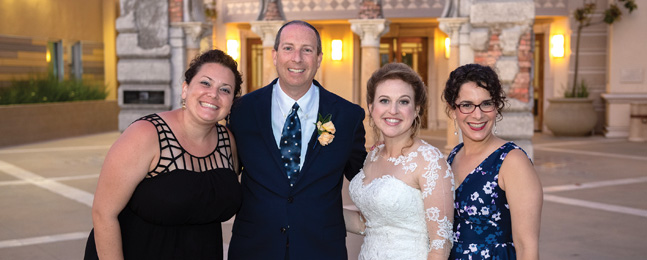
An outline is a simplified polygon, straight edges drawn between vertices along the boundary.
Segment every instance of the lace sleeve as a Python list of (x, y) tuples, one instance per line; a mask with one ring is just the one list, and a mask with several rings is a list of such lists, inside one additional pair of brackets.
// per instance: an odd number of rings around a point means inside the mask
[(429, 239), (429, 250), (428, 259), (447, 259), (452, 247), (453, 231), (453, 223), (454, 181), (453, 174), (450, 167), (443, 158), (442, 153), (436, 148), (430, 145), (424, 145), (419, 149), (425, 162), (420, 165), (425, 165), (418, 177), (425, 209), (425, 218)]

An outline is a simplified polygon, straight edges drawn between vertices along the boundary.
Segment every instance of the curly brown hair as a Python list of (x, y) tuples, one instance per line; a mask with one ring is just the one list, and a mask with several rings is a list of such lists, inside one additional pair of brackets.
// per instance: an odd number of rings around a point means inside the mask
[(213, 49), (205, 52), (195, 57), (191, 62), (188, 68), (185, 73), (185, 81), (188, 85), (193, 78), (204, 64), (209, 63), (217, 63), (222, 65), (226, 67), (231, 70), (234, 75), (235, 79), (235, 84), (233, 93), (235, 99), (240, 96), (241, 93), (242, 77), (240, 73), (237, 68), (238, 64), (233, 58), (221, 50), (217, 49)]
[(447, 103), (446, 112), (449, 117), (450, 111), (456, 109), (456, 103), (462, 85), (468, 82), (473, 82), (478, 86), (488, 91), (495, 105), (498, 114), (500, 115), (505, 105), (506, 97), (498, 76), (496, 72), (490, 67), (477, 64), (467, 64), (459, 67), (450, 73), (449, 79), (447, 81), (441, 98)]

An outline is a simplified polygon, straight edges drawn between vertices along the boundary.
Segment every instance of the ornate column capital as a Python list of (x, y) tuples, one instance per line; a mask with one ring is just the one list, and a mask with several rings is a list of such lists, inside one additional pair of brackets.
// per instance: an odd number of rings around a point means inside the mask
[(274, 45), (276, 35), (281, 26), (286, 22), (282, 20), (269, 20), (267, 21), (254, 21), (250, 22), (252, 31), (261, 37), (263, 47), (273, 47)]
[(212, 27), (210, 23), (200, 22), (175, 22), (170, 24), (173, 27), (179, 27), (183, 29), (186, 39), (186, 43), (188, 48), (194, 48), (198, 49), (202, 38)]
[(388, 32), (389, 30), (390, 21), (383, 19), (352, 19), (348, 21), (351, 23), (351, 30), (355, 33), (360, 36), (361, 42), (361, 47), (379, 47), (380, 41), (381, 36)]
[(439, 29), (441, 30), (451, 37), (452, 37), (452, 43), (459, 39), (453, 39), (454, 35), (458, 36), (457, 32), (458, 33), (460, 29), (463, 24), (467, 24), (469, 22), (469, 18), (467, 17), (449, 17), (445, 18), (438, 18), (439, 24)]

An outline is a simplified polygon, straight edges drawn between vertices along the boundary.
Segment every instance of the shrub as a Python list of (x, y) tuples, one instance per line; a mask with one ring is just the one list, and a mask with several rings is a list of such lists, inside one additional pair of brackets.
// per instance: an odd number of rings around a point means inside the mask
[(106, 98), (108, 94), (105, 86), (95, 83), (89, 83), (85, 81), (73, 79), (60, 81), (52, 75), (43, 76), (39, 75), (31, 76), (27, 79), (21, 80), (12, 80), (9, 87), (0, 88), (0, 105), (38, 103), (75, 101), (90, 100), (102, 100)]

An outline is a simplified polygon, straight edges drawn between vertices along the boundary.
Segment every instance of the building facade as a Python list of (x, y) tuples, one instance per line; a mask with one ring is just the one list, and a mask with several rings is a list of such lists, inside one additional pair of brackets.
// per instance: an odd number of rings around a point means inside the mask
[[(447, 118), (440, 95), (450, 71), (462, 64), (478, 63), (492, 66), (498, 71), (511, 102), (498, 126), (498, 135), (518, 142), (532, 152), (530, 138), (535, 131), (549, 131), (542, 122), (549, 98), (562, 96), (572, 80), (576, 24), (570, 14), (585, 3), (594, 2), (598, 5), (594, 18), (601, 18), (604, 9), (612, 0), (164, 0), (117, 0), (13, 1), (3, 0), (0, 12), (0, 87), (11, 79), (57, 68), (62, 75), (103, 80), (111, 91), (109, 98), (118, 100), (121, 108), (119, 129), (123, 129), (142, 114), (179, 107), (182, 76), (189, 60), (201, 51), (212, 48), (225, 49), (237, 59), (244, 78), (243, 93), (248, 93), (270, 82), (277, 75), (270, 59), (276, 30), (286, 21), (298, 19), (312, 23), (321, 33), (324, 57), (316, 79), (332, 92), (365, 107), (365, 83), (371, 73), (385, 63), (396, 61), (406, 63), (419, 73), (427, 85), (430, 103), (423, 127), (423, 135), (433, 130), (446, 129), (450, 146), (457, 142), (451, 122)], [(647, 36), (640, 28), (647, 20), (640, 1), (639, 8), (611, 26), (602, 23), (584, 29), (581, 40), (579, 76), (587, 81), (598, 119), (595, 132), (611, 137), (628, 137), (630, 119), (630, 103), (647, 101), (647, 85), (644, 78), (646, 53), (639, 51)], [(551, 50), (562, 48), (563, 56), (551, 54)], [(556, 35), (564, 36), (561, 45), (553, 41)]]
[(115, 20), (119, 12), (118, 0), (71, 0), (49, 1), (20, 1), (0, 0), (0, 59), (0, 87), (8, 86), (11, 80), (22, 79), (35, 75), (51, 73), (60, 78), (76, 78), (98, 82), (106, 85), (109, 92), (108, 99), (115, 100), (117, 96), (116, 64), (115, 43)]

